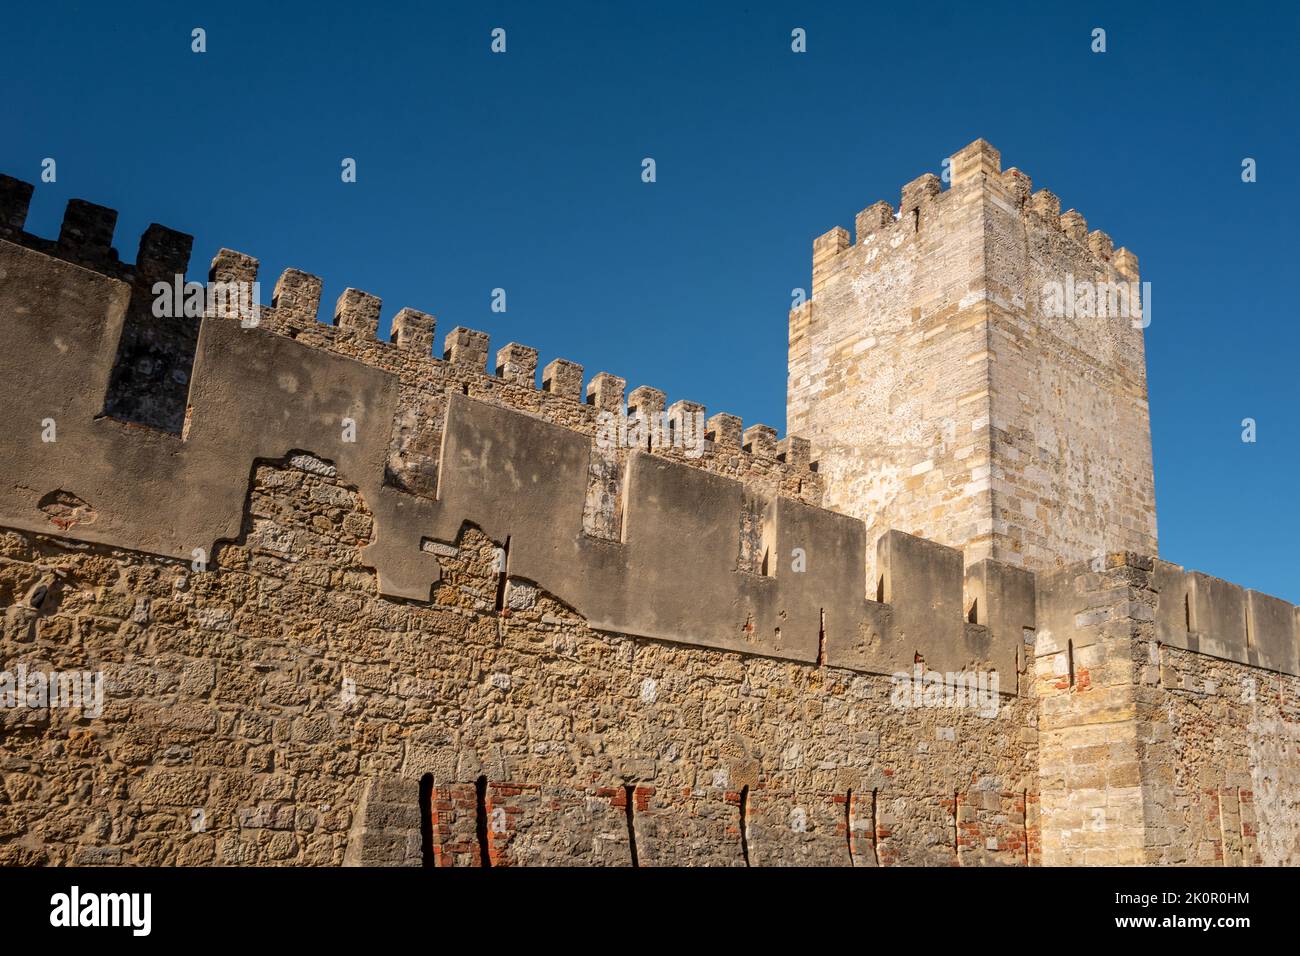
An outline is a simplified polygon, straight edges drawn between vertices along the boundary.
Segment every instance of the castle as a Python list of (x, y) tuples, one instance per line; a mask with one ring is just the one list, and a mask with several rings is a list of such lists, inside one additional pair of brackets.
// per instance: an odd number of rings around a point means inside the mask
[(320, 323), (321, 279), (290, 268), (275, 283), (269, 306), (256, 306), (257, 260), (220, 250), (194, 308), (183, 307), (191, 237), (151, 225), (130, 264), (113, 249), (114, 211), (73, 200), (56, 241), (24, 231), (33, 186), (0, 176), (0, 376), (8, 414), (0, 438), (0, 864), (789, 865), (1291, 864), (1300, 862), (1300, 620), (1291, 604), (1158, 559), (1140, 303), (1123, 313), (1050, 306), (1044, 288), (1138, 287), (1138, 261), (978, 140), (951, 157), (949, 184), (927, 175), (813, 245), (812, 295), (790, 313), (788, 437), (642, 386), (556, 358), (537, 376), (538, 350), (509, 342), (490, 361), (487, 335), (455, 327), (436, 356), (434, 316), (403, 308), (379, 342), (380, 299), (349, 288)]

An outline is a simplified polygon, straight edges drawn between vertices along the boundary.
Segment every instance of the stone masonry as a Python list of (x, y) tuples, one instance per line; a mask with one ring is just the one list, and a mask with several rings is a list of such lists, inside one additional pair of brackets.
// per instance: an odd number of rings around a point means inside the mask
[(1045, 189), (1033, 194), (1029, 177), (1015, 169), (1001, 170), (998, 150), (979, 140), (950, 157), (951, 189), (930, 173), (903, 187), (901, 205), (877, 202), (856, 216), (856, 243), (838, 226), (814, 242), (812, 296), (790, 314), (789, 426), (812, 441), (825, 485), (827, 506), (864, 519), (873, 539), (893, 527), (966, 550), (968, 560), (989, 557), (1036, 571), (1114, 550), (1156, 553), (1154, 488), (1141, 323), (1132, 321), (1141, 304), (1134, 301), (1125, 315), (1101, 318), (1045, 315), (1042, 288), (1050, 281), (1121, 285), (1138, 282), (1137, 258), (1098, 230), (1088, 234), (1084, 217), (1072, 210), (1061, 216), (1059, 199)]
[[(791, 315), (789, 425), (808, 441), (639, 386), (556, 358), (539, 371), (537, 351), (456, 327), (435, 355), (435, 317), (409, 308), (393, 316), (391, 342), (376, 341), (381, 300), (350, 288), (319, 322), (321, 279), (290, 268), (255, 316), (237, 296), (206, 300), (199, 314), (156, 317), (157, 288), (188, 269), (190, 237), (151, 225), (132, 265), (112, 248), (115, 212), (76, 200), (56, 241), (24, 231), (32, 186), (0, 176), (0, 382), (10, 414), (0, 445), (0, 863), (466, 866), (1268, 864), (1300, 863), (1300, 621), (1294, 606), (1157, 559), (1141, 324), (1082, 316), (1049, 319), (1041, 290), (1060, 276), (1137, 279), (1136, 260), (1040, 192), (980, 140), (953, 156), (951, 188), (929, 175), (858, 216), (856, 245), (839, 229), (814, 243), (813, 297)], [(234, 293), (257, 280), (257, 259), (221, 249), (208, 283)], [(102, 694), (68, 703), (69, 675), (96, 675)]]

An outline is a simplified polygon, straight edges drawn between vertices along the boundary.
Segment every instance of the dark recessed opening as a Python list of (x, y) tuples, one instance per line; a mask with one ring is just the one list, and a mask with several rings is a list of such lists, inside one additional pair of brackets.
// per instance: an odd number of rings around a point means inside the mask
[(431, 773), (426, 773), (421, 778), (419, 784), (419, 797), (422, 865), (426, 867), (431, 867), (435, 865), (435, 855), (433, 845), (433, 815), (432, 811), (433, 777)]
[(749, 792), (749, 788), (746, 784), (741, 790), (739, 800), (739, 825), (742, 854), (745, 866), (750, 866), (747, 827), (747, 808)]
[(479, 848), (480, 862), (481, 867), (488, 868), (492, 867), (489, 842), (489, 834), (486, 801), (488, 784), (486, 776), (482, 775), (476, 780), (476, 835)]
[(505, 606), (505, 599), (508, 576), (509, 554), (511, 539), (508, 535), (498, 557), (501, 566), (498, 568), (495, 607), (498, 614), (503, 613)]
[(639, 866), (634, 817), (635, 811), (635, 786), (627, 783), (624, 787), (625, 797), (625, 816), (629, 843), (631, 864), (634, 868)]

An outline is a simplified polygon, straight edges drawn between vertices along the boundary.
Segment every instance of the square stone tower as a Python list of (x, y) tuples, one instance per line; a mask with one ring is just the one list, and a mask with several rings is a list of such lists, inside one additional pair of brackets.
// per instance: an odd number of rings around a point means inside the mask
[(950, 189), (931, 173), (904, 186), (900, 208), (879, 201), (856, 216), (856, 242), (839, 226), (814, 241), (811, 297), (790, 313), (788, 431), (810, 439), (826, 485), (825, 505), (865, 520), (873, 538), (892, 528), (965, 549), (967, 563), (988, 557), (1040, 571), (1116, 549), (1156, 554), (1154, 489), (1137, 258), (1071, 211), (1061, 215), (1059, 200), (1016, 169), (1001, 170), (999, 152), (979, 139), (950, 158)]

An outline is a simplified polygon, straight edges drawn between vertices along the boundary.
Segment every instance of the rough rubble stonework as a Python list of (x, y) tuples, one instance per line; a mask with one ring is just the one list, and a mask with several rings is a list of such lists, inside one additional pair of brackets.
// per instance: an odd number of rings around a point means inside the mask
[[(102, 674), (103, 707), (0, 706), (0, 863), (399, 865), (985, 865), (1300, 862), (1300, 648), (1295, 607), (1157, 559), (1141, 329), (1043, 317), (1034, 290), (1062, 270), (1136, 274), (1136, 261), (1030, 185), (981, 140), (956, 154), (952, 188), (929, 176), (908, 185), (898, 210), (881, 203), (814, 245), (813, 299), (791, 315), (790, 421), (810, 442), (639, 387), (556, 358), (540, 371), (538, 351), (457, 327), (435, 356), (435, 317), (407, 308), (395, 314), (391, 342), (376, 341), (381, 301), (351, 288), (320, 323), (320, 279), (287, 269), (253, 326), (226, 303), (189, 322), (152, 317), (152, 282), (187, 269), (189, 237), (153, 225), (131, 265), (112, 248), (115, 212), (74, 201), (56, 242), (23, 231), (31, 186), (0, 176), (0, 379), (12, 420), (0, 437), (0, 698), (17, 674)], [(257, 260), (222, 249), (209, 272), (213, 282), (254, 282)], [(929, 675), (949, 674), (995, 692), (952, 707)], [(702, 448), (682, 446), (697, 411), (706, 423)], [(629, 441), (604, 441), (611, 415), (631, 425)]]

